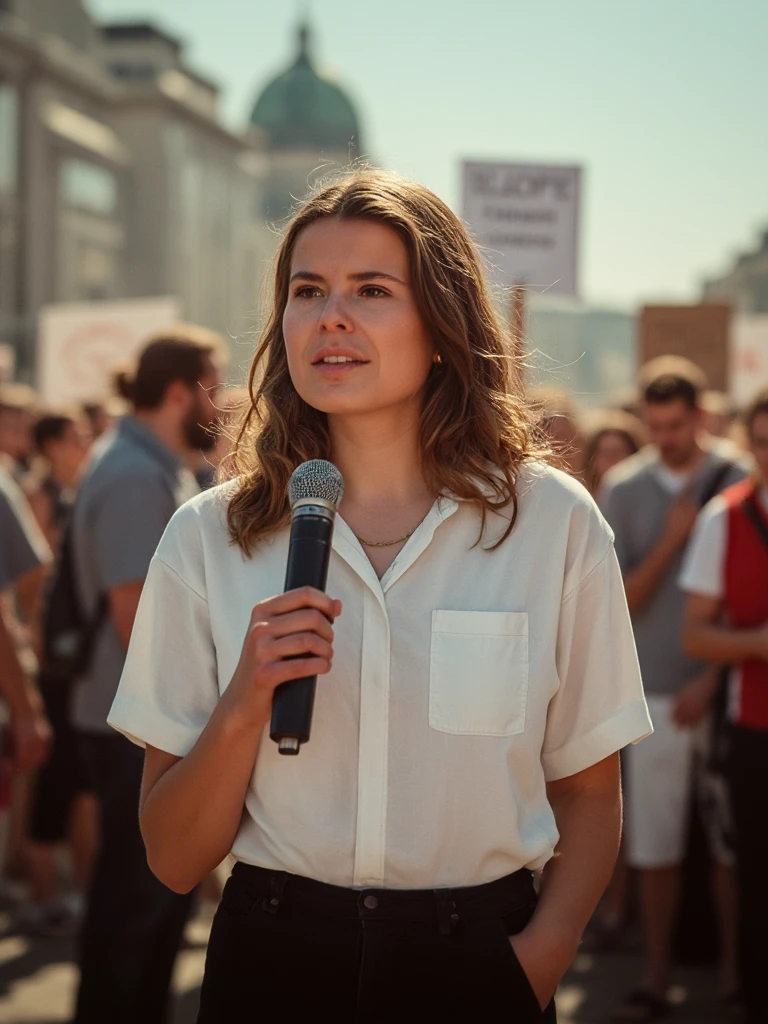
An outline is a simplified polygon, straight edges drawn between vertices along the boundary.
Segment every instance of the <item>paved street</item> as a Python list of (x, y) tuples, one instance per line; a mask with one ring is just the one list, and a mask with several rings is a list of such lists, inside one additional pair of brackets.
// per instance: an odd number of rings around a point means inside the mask
[[(0, 1024), (55, 1024), (69, 1020), (77, 971), (71, 962), (73, 942), (58, 940), (30, 940), (8, 931), (10, 919), (0, 916)], [(607, 1024), (611, 1009), (635, 982), (638, 968), (637, 953), (594, 956), (582, 953), (562, 987), (559, 998), (559, 1024)], [(735, 1024), (736, 1018), (718, 1008), (712, 971), (696, 969), (680, 971), (674, 996), (679, 1008), (671, 1019), (683, 1024)], [(186, 947), (179, 957), (174, 985), (176, 996), (173, 1024), (195, 1024), (198, 988), (203, 968), (208, 924), (204, 919), (196, 919), (188, 928)]]

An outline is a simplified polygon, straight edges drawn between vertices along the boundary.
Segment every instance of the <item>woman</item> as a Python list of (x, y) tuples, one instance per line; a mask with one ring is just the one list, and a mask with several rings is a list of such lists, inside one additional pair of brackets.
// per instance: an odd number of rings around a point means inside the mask
[[(359, 171), (311, 197), (292, 220), (277, 255), (274, 306), (251, 368), (252, 401), (235, 454), (236, 478), (188, 503), (170, 524), (147, 579), (111, 723), (147, 747), (140, 816), (150, 865), (169, 887), (187, 892), (231, 851), (237, 861), (212, 929), (198, 1021), (232, 1021), (269, 1008), (288, 1020), (329, 1008), (337, 1021), (404, 1020), (430, 1013), (448, 1020), (505, 1004), (516, 1021), (555, 1020), (553, 995), (612, 870), (620, 829), (618, 749), (650, 732), (622, 588), (608, 530), (582, 486), (537, 461), (529, 415), (511, 383), (503, 329), (495, 315), (476, 253), (457, 217), (427, 188), (380, 171)], [(332, 458), (345, 478), (326, 595), (309, 589), (282, 594), (288, 542), (287, 482), (295, 466), (316, 456)], [(281, 757), (265, 731), (276, 684), (318, 673), (312, 739), (295, 758)], [(532, 873), (544, 869), (538, 898)]]
[(602, 478), (611, 468), (638, 452), (644, 443), (642, 423), (634, 416), (620, 410), (609, 410), (601, 413), (589, 432), (584, 455), (586, 483), (592, 495), (597, 496)]

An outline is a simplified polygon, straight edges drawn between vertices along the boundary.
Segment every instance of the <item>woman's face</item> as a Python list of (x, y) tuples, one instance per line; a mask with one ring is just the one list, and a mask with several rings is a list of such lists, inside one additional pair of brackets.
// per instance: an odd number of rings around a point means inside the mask
[(329, 217), (316, 221), (303, 230), (296, 241), (290, 272), (289, 295), (282, 322), (290, 374), (298, 394), (311, 406), (330, 415), (356, 415), (421, 408), (422, 392), (433, 361), (434, 348), (418, 311), (410, 282), (410, 269), (407, 251), (396, 231), (378, 222), (364, 219), (344, 220)]
[(90, 427), (86, 420), (78, 420), (66, 426), (61, 435), (47, 444), (45, 452), (54, 471), (64, 479), (74, 480), (82, 466), (89, 452), (93, 439)]
[(634, 453), (625, 436), (617, 432), (609, 431), (602, 435), (597, 444), (594, 455), (593, 468), (596, 480), (599, 481), (607, 471)]

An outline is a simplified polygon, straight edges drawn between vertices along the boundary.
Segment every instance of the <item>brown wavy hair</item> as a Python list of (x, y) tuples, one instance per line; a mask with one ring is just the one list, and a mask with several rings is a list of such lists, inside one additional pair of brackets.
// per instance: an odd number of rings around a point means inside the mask
[(317, 189), (303, 202), (288, 225), (275, 258), (274, 295), (268, 319), (260, 337), (249, 374), (250, 401), (241, 420), (235, 446), (222, 475), (238, 481), (228, 507), (230, 537), (248, 555), (259, 540), (288, 523), (287, 484), (294, 469), (305, 460), (333, 458), (326, 415), (307, 404), (297, 393), (290, 377), (282, 329), (283, 315), (288, 301), (291, 264), (297, 238), (306, 227), (321, 218), (368, 219), (395, 229), (407, 250), (416, 305), (441, 361), (433, 366), (427, 379), (420, 425), (420, 448), (424, 480), (435, 494), (448, 494), (476, 505), (482, 514), (481, 539), (489, 513), (510, 509), (508, 527), (493, 548), (506, 539), (516, 522), (518, 507), (515, 485), (521, 465), (546, 453), (537, 433), (504, 325), (496, 313), (475, 246), (456, 215), (428, 188), (402, 177), (376, 169), (358, 168)]

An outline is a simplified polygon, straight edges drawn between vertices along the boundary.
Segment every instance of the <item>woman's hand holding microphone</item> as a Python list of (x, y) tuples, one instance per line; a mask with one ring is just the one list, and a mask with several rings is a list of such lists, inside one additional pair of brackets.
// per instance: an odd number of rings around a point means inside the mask
[(314, 588), (304, 587), (259, 602), (253, 609), (237, 668), (221, 702), (228, 703), (230, 712), (246, 727), (261, 730), (270, 720), (273, 695), (277, 686), (289, 680), (329, 673), (333, 659), (334, 621), (342, 612), (341, 602)]

